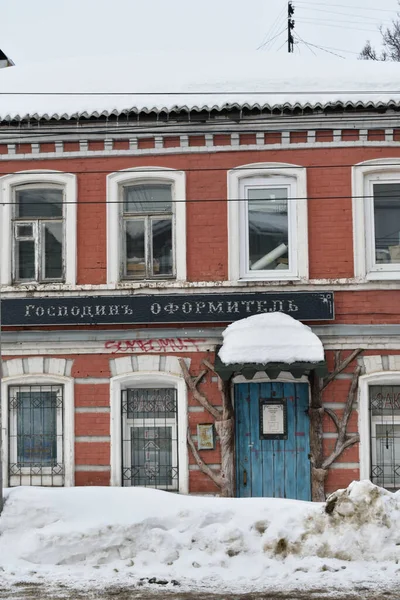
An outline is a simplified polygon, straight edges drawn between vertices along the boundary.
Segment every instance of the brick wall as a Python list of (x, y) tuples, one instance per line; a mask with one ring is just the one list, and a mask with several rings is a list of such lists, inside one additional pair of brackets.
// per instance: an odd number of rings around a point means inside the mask
[[(227, 171), (241, 165), (260, 162), (286, 162), (307, 167), (309, 227), (310, 278), (348, 278), (353, 276), (352, 210), (351, 193), (351, 166), (365, 160), (400, 157), (400, 148), (379, 148), (367, 147), (293, 149), (249, 150), (205, 154), (178, 154), (170, 156), (75, 158), (18, 161), (18, 153), (14, 161), (5, 161), (0, 164), (0, 174), (32, 169), (54, 169), (78, 174), (78, 284), (100, 284), (106, 282), (106, 174), (126, 168), (157, 166), (185, 170), (187, 175), (187, 228), (188, 250), (187, 260), (189, 281), (214, 281), (226, 279), (228, 266), (227, 243)], [(174, 137), (167, 143), (174, 144)]]

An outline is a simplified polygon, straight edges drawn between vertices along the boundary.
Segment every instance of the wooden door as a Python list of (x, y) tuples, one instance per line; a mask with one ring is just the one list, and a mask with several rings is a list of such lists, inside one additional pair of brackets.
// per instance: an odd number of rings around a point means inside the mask
[(303, 500), (311, 500), (310, 462), (309, 457), (309, 419), (308, 415), (309, 397), (309, 388), (307, 383), (253, 383), (235, 384), (234, 388), (236, 423), (236, 471), (237, 493), (238, 497), (265, 497), (288, 498)]

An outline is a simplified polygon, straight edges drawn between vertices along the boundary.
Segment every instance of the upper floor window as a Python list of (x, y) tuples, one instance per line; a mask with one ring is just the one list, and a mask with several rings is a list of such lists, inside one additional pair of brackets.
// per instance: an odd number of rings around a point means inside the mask
[(27, 282), (34, 281), (41, 282), (62, 281), (64, 277), (64, 226), (63, 201), (64, 189), (59, 186), (44, 186), (40, 184), (32, 185), (28, 184), (14, 188), (13, 251), (14, 282)]
[(74, 175), (51, 171), (45, 172), (32, 171), (4, 176), (0, 180), (0, 221), (2, 246), (0, 272), (2, 285), (61, 283), (72, 285), (76, 284), (76, 218), (77, 206), (76, 179)]
[(356, 165), (353, 169), (353, 212), (355, 276), (370, 279), (400, 279), (400, 160), (385, 159), (385, 161), (377, 161)]
[(174, 224), (173, 219), (172, 191), (170, 184), (137, 184), (122, 187), (123, 199), (123, 225), (124, 251), (122, 255), (122, 279), (141, 279), (172, 278), (175, 273), (173, 235)]
[(167, 280), (171, 279), (186, 280), (186, 218), (185, 195), (185, 174), (171, 169), (148, 167), (109, 174), (107, 181), (107, 237), (108, 283), (113, 285), (120, 281)]
[(229, 173), (229, 253), (230, 279), (263, 280), (297, 279), (308, 277), (307, 231), (307, 217), (305, 169), (292, 167), (279, 169), (280, 165), (263, 165), (257, 164), (234, 170)]

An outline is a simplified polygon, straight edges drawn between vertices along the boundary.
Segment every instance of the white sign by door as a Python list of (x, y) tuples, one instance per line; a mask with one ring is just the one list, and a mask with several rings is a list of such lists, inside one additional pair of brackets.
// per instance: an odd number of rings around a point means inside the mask
[(284, 408), (283, 404), (263, 404), (262, 421), (262, 431), (263, 435), (282, 435), (285, 433), (284, 416)]

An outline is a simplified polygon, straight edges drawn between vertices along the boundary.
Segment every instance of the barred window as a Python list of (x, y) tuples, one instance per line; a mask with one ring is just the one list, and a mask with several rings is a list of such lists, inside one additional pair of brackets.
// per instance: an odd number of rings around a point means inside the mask
[(64, 484), (63, 431), (63, 386), (33, 385), (31, 386), (9, 386), (9, 486), (26, 485), (60, 486)]
[(122, 454), (123, 458), (122, 473), (123, 486), (142, 486), (168, 490), (178, 490), (178, 450), (177, 419), (177, 405), (176, 390), (172, 388), (136, 388), (122, 391)]
[(370, 398), (371, 455), (371, 481), (375, 484), (393, 491), (400, 489), (400, 386), (370, 386), (369, 390)]

